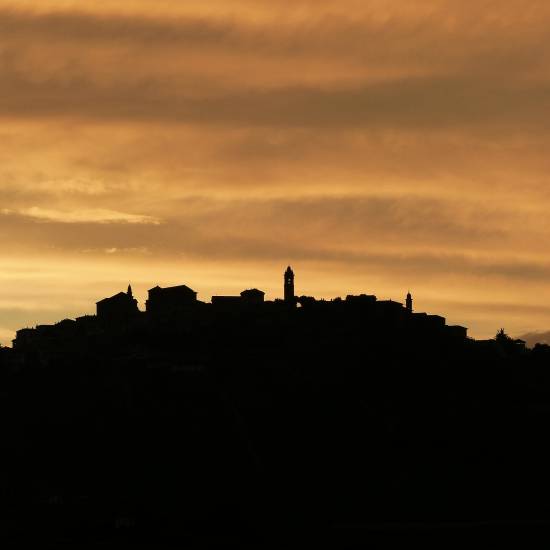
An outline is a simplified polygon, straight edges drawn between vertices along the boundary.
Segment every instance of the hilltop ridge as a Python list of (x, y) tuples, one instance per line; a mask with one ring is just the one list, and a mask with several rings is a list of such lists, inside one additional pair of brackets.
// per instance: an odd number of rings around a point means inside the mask
[(530, 350), (502, 330), (490, 341), (468, 339), (465, 327), (448, 327), (443, 317), (414, 312), (410, 293), (403, 304), (363, 295), (328, 301), (295, 295), (292, 269), (284, 273), (284, 300), (266, 301), (262, 291), (248, 288), (238, 296), (214, 296), (209, 304), (199, 301), (194, 290), (185, 285), (150, 289), (145, 311), (140, 311), (131, 288), (98, 302), (96, 315), (18, 331), (13, 349), (0, 348), (1, 425), (4, 435), (0, 443), (7, 473), (1, 480), (4, 531), (14, 536), (52, 541), (115, 540), (205, 544), (204, 533), (218, 533), (223, 544), (237, 539), (272, 540), (273, 533), (301, 533), (314, 538), (350, 536), (363, 543), (389, 521), (437, 524), (452, 517), (473, 519), (539, 517), (550, 511), (545, 494), (550, 490), (550, 451), (543, 436), (550, 421), (550, 346), (538, 346)]

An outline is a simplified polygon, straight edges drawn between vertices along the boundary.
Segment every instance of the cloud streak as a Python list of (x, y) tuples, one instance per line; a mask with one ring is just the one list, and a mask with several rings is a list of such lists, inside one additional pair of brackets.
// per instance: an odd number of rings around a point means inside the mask
[[(160, 225), (162, 221), (151, 216), (132, 214), (103, 209), (87, 209), (72, 211), (61, 211), (34, 206), (30, 208), (19, 210), (15, 214), (42, 222), (51, 222), (61, 224), (131, 224)], [(4, 209), (0, 212), (7, 217), (14, 213), (8, 209)]]

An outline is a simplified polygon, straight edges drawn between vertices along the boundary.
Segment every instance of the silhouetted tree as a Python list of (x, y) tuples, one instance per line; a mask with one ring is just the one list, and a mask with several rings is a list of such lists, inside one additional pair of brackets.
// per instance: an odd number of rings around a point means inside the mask
[(497, 342), (503, 344), (508, 343), (513, 341), (513, 340), (510, 336), (506, 334), (504, 328), (501, 328), (497, 333), (495, 339)]

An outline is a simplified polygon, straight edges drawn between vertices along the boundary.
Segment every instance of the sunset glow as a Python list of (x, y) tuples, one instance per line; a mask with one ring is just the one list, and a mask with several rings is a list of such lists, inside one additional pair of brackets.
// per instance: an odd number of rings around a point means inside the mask
[(189, 284), (207, 302), (212, 294), (237, 293), (245, 288), (260, 287), (270, 298), (281, 297), (283, 270), (290, 263), (296, 273), (296, 293), (328, 298), (363, 292), (402, 301), (410, 288), (417, 309), (446, 316), (450, 324), (467, 325), (471, 337), (492, 337), (502, 325), (512, 335), (550, 331), (550, 139), (549, 2), (433, 0), (416, 3), (401, 0), (329, 0), (123, 1), (0, 0), (0, 343), (8, 345), (17, 328), (93, 312), (95, 301), (125, 289), (130, 281), (142, 307), (148, 287), (173, 284)]

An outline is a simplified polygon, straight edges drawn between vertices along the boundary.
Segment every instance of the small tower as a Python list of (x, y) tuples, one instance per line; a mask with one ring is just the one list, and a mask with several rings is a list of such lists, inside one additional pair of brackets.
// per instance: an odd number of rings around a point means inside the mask
[(133, 298), (133, 294), (131, 284), (129, 284), (127, 292), (127, 295), (132, 298)]
[(412, 313), (413, 311), (413, 301), (411, 293), (410, 294), (410, 290), (407, 294), (406, 301), (406, 309), (408, 313)]
[(289, 265), (284, 274), (284, 301), (288, 304), (295, 304), (294, 285), (294, 273)]

